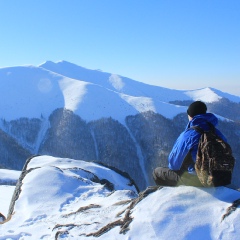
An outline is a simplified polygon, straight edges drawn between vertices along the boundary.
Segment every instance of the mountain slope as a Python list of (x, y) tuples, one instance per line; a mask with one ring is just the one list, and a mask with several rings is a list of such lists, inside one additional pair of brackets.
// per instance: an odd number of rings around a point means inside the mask
[(63, 239), (92, 239), (117, 240), (174, 239), (178, 240), (187, 239), (225, 239), (238, 240), (240, 232), (240, 208), (235, 208), (228, 216), (226, 213), (232, 202), (240, 199), (240, 192), (223, 187), (206, 189), (182, 186), (174, 188), (168, 187), (158, 189), (150, 188), (138, 195), (134, 186), (129, 186), (130, 180), (109, 169), (99, 165), (82, 161), (76, 161), (71, 159), (55, 158), (48, 156), (34, 157), (26, 166), (26, 170), (21, 175), (19, 184), (16, 189), (10, 212), (10, 214), (14, 213), (8, 221), (0, 226), (0, 239)]
[[(74, 112), (79, 115), (85, 120), (89, 121), (98, 119), (104, 117), (111, 117), (123, 123), (126, 116), (142, 112), (151, 110), (155, 112), (162, 112), (171, 117), (185, 110), (185, 107), (180, 108), (167, 103), (154, 101), (152, 98), (144, 96), (131, 96), (117, 92), (103, 86), (73, 79), (48, 71), (42, 68), (32, 67), (15, 67), (11, 68), (0, 69), (0, 109), (2, 109), (2, 119), (9, 120), (14, 120), (22, 117), (33, 118), (38, 118), (42, 117), (47, 118), (56, 108), (65, 108)], [(165, 108), (171, 108), (170, 114)]]
[(39, 66), (51, 71), (71, 78), (85, 81), (100, 85), (103, 87), (126, 94), (132, 96), (143, 96), (152, 98), (158, 100), (156, 101), (168, 102), (176, 100), (196, 100), (198, 99), (207, 102), (212, 102), (217, 101), (222, 98), (226, 98), (234, 102), (240, 102), (240, 97), (225, 93), (213, 88), (206, 88), (195, 90), (187, 91), (170, 89), (157, 86), (150, 85), (133, 80), (119, 75), (103, 72), (96, 70), (92, 70), (81, 67), (75, 64), (64, 61), (55, 62), (47, 61)]
[(44, 154), (59, 157), (65, 157), (90, 161), (96, 161), (129, 173), (141, 190), (153, 183), (152, 176), (152, 170), (158, 166), (167, 166), (167, 157), (177, 137), (187, 124), (186, 107), (194, 100), (200, 99), (206, 102), (210, 111), (218, 114), (220, 130), (226, 135), (233, 148), (233, 152), (236, 159), (236, 167), (234, 171), (234, 184), (240, 187), (240, 180), (238, 176), (240, 169), (240, 152), (239, 148), (240, 140), (240, 114), (240, 98), (211, 88), (207, 88), (189, 91), (183, 91), (164, 88), (141, 83), (131, 79), (117, 75), (83, 68), (74, 64), (63, 61), (55, 63), (49, 61), (37, 67), (29, 66), (0, 68), (0, 136), (1, 140), (0, 149), (0, 167), (21, 170), (28, 156), (39, 154)]
[(240, 102), (240, 98), (211, 88), (189, 91), (174, 90), (145, 84), (132, 80), (128, 78), (108, 73), (104, 73), (99, 71), (86, 69), (81, 67), (64, 61), (56, 63), (47, 61), (39, 67), (29, 66), (4, 68), (0, 69), (0, 108), (2, 111), (2, 119), (13, 120), (23, 117), (32, 118), (39, 118), (42, 116), (47, 119), (52, 112), (58, 108), (65, 108), (74, 112), (80, 116), (85, 120), (89, 121), (98, 119), (102, 117), (111, 117), (123, 123), (126, 116), (135, 114), (141, 112), (152, 111), (160, 114), (168, 118), (172, 118), (182, 112), (186, 112), (186, 107), (168, 103), (176, 100), (181, 101), (188, 101), (200, 99), (206, 102), (215, 102), (224, 97), (232, 101)]
[(60, 88), (59, 81), (64, 78), (41, 68), (29, 66), (31, 67), (25, 67), (13, 67), (0, 69), (0, 108), (2, 113), (0, 118), (7, 120), (13, 120), (17, 119), (21, 117), (34, 118), (40, 118), (42, 114), (44, 117), (48, 117), (54, 109), (64, 106), (64, 98), (62, 92)]

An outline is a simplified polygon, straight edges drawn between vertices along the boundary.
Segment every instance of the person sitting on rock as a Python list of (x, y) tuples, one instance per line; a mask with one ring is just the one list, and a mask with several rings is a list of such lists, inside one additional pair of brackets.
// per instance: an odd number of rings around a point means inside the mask
[[(184, 131), (180, 135), (176, 141), (169, 155), (168, 160), (168, 167), (157, 167), (153, 172), (153, 179), (157, 185), (166, 186), (172, 186), (185, 185), (201, 187), (202, 185), (199, 180), (197, 176), (194, 168), (194, 164), (196, 160), (198, 145), (201, 134), (191, 127), (194, 126), (198, 126), (202, 129), (206, 131), (210, 129), (209, 122), (214, 126), (218, 125), (218, 120), (216, 116), (211, 113), (207, 113), (207, 108), (206, 104), (201, 101), (196, 101), (189, 105), (187, 112), (189, 121)], [(219, 137), (225, 141), (227, 141), (224, 135), (216, 128), (216, 133)]]

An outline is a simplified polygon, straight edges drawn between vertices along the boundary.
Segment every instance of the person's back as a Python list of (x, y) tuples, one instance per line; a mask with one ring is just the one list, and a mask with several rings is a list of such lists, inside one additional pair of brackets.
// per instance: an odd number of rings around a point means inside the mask
[[(214, 114), (210, 113), (206, 113), (207, 109), (206, 104), (200, 101), (197, 101), (192, 103), (189, 107), (187, 112), (188, 114), (189, 122), (186, 127), (186, 128), (180, 135), (176, 141), (169, 155), (168, 160), (168, 168), (164, 168), (160, 167), (155, 169), (153, 172), (153, 177), (157, 185), (166, 185), (168, 186), (185, 185), (202, 186), (196, 174), (194, 166), (196, 159), (197, 151), (200, 137), (201, 133), (195, 130), (192, 126), (197, 126), (204, 130), (204, 131), (208, 131), (210, 127), (209, 123), (215, 127), (218, 123), (218, 119)], [(216, 128), (216, 133), (219, 137), (225, 141), (227, 141), (223, 134)]]

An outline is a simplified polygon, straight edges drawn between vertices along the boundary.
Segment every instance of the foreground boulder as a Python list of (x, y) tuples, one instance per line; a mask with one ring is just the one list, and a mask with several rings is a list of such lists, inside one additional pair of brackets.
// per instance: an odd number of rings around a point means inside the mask
[(238, 206), (240, 202), (240, 192), (223, 187), (206, 189), (182, 186), (178, 187), (150, 187), (139, 194), (132, 181), (119, 173), (97, 164), (69, 159), (56, 158), (48, 156), (39, 156), (31, 159), (26, 163), (16, 188), (10, 208), (7, 221), (0, 225), (0, 239), (75, 239), (100, 239), (104, 240), (121, 239), (127, 240), (164, 239), (239, 239), (240, 231), (240, 210)]

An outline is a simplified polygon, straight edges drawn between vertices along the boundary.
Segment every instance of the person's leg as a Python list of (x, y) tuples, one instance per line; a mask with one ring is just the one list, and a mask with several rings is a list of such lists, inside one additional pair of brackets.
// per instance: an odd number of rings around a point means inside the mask
[(155, 169), (154, 168), (153, 174), (153, 178), (156, 184), (162, 186), (174, 186), (178, 185), (178, 183), (180, 179), (179, 175), (174, 171), (168, 168), (163, 167), (159, 167)]
[(202, 185), (199, 180), (197, 175), (195, 174), (190, 174), (188, 171), (189, 166), (192, 165), (193, 167), (194, 163), (194, 162), (192, 158), (191, 152), (189, 151), (185, 158), (181, 167), (181, 168), (178, 173), (179, 173), (179, 185), (193, 186), (198, 187), (202, 187)]
[(185, 185), (188, 186), (203, 187), (203, 186), (199, 180), (198, 176), (194, 174), (191, 174), (187, 172), (183, 172), (185, 173), (181, 174), (180, 178), (180, 182)]

